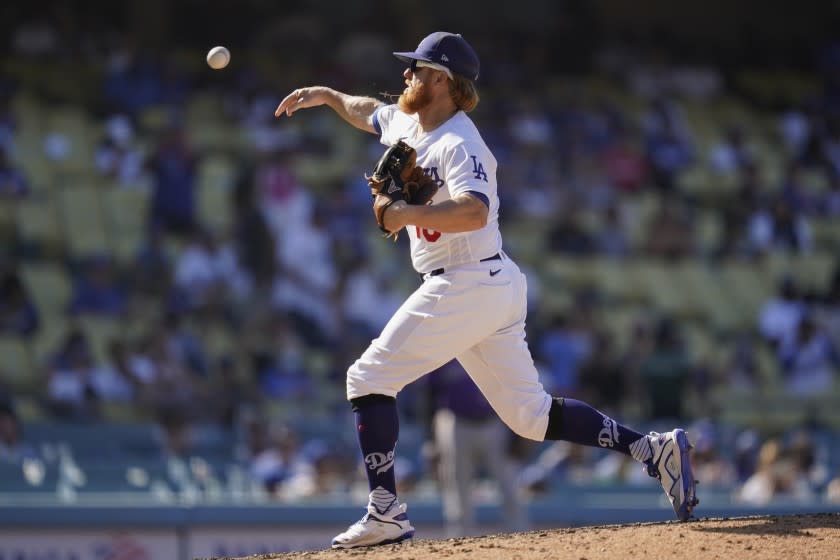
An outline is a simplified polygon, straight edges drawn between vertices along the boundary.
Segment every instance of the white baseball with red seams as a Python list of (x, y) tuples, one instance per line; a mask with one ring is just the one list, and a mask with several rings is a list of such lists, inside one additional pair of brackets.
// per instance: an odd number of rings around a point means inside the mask
[[(418, 165), (441, 186), (432, 202), (438, 203), (468, 191), (486, 197), (489, 209), (486, 225), (478, 230), (456, 233), (441, 233), (409, 225), (405, 228), (410, 240), (412, 264), (425, 280), (393, 316), (380, 335), (347, 371), (347, 399), (376, 394), (395, 396), (405, 386), (456, 357), (471, 376), (500, 417), (520, 436), (539, 441), (545, 438), (551, 399), (542, 386), (525, 340), (527, 293), (526, 279), (515, 263), (504, 254), (498, 224), (499, 203), (496, 179), (496, 161), (469, 117), (460, 111), (436, 129), (424, 134), (415, 118), (400, 111), (396, 104), (378, 108), (373, 118), (384, 145), (393, 145), (400, 139), (416, 149)], [(433, 275), (427, 273), (442, 268), (444, 273)], [(500, 259), (481, 261), (498, 254)]]

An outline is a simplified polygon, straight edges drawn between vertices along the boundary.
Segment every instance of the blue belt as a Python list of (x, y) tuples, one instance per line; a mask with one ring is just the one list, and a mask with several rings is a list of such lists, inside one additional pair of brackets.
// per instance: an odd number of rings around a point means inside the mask
[[(435, 276), (439, 275), (444, 274), (445, 270), (444, 268), (438, 268), (429, 272), (427, 276)], [(492, 256), (480, 260), (480, 262), (483, 262), (495, 260), (501, 260), (501, 256), (498, 252)], [(425, 275), (421, 275), (421, 279), (422, 277)]]

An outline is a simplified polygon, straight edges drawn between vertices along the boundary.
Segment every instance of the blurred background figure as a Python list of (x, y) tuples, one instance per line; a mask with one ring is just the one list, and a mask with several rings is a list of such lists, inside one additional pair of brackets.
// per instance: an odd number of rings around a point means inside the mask
[(517, 484), (517, 465), (508, 452), (514, 435), (499, 419), (480, 391), (458, 362), (454, 360), (430, 374), (428, 384), (433, 405), (432, 430), (437, 457), (442, 503), (447, 535), (455, 537), (473, 534), (480, 530), (476, 516), (477, 482), (487, 477), (497, 484), (499, 498), (503, 509), (502, 526), (505, 531), (524, 531), (528, 525), (527, 516), (520, 490)]

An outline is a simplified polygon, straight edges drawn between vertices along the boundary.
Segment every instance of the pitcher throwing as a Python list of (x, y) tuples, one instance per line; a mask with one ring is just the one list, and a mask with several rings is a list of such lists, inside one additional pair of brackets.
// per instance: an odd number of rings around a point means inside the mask
[(327, 105), (354, 127), (378, 135), (388, 148), (369, 179), (374, 197), (374, 213), (381, 230), (396, 237), (403, 229), (409, 238), (413, 266), (424, 280), (347, 372), (347, 397), (355, 414), (357, 433), (370, 488), (366, 515), (332, 540), (333, 548), (350, 548), (400, 542), (414, 535), (405, 507), (396, 494), (394, 456), (398, 433), (397, 394), (408, 384), (456, 357), (504, 422), (517, 434), (533, 440), (564, 440), (628, 454), (644, 465), (648, 473), (659, 480), (679, 520), (688, 520), (696, 503), (694, 478), (689, 458), (690, 445), (683, 429), (645, 435), (628, 428), (581, 401), (548, 395), (541, 384), (525, 339), (526, 303), (526, 277), (504, 252), (498, 224), (499, 208), (495, 160), (468, 114), (479, 102), (475, 83), (479, 75), (479, 57), (461, 35), (437, 31), (424, 38), (414, 52), (395, 52), (395, 56), (409, 66), (403, 71), (406, 87), (394, 106), (369, 97), (353, 96), (320, 86), (297, 89), (282, 100), (274, 116), (291, 115), (299, 109)]

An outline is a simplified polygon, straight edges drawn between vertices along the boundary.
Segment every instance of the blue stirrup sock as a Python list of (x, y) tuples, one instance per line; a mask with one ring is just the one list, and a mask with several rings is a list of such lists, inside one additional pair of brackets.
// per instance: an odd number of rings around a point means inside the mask
[(584, 402), (568, 398), (554, 398), (549, 413), (549, 419), (545, 440), (562, 440), (578, 444), (615, 450), (631, 456), (639, 462), (644, 462), (651, 458), (652, 453), (646, 436), (619, 423)]
[(370, 490), (370, 502), (379, 513), (385, 513), (397, 500), (394, 468), (395, 448), (399, 431), (399, 421), (395, 398), (382, 395), (368, 395), (350, 400), (354, 412), (357, 434), (364, 462)]

